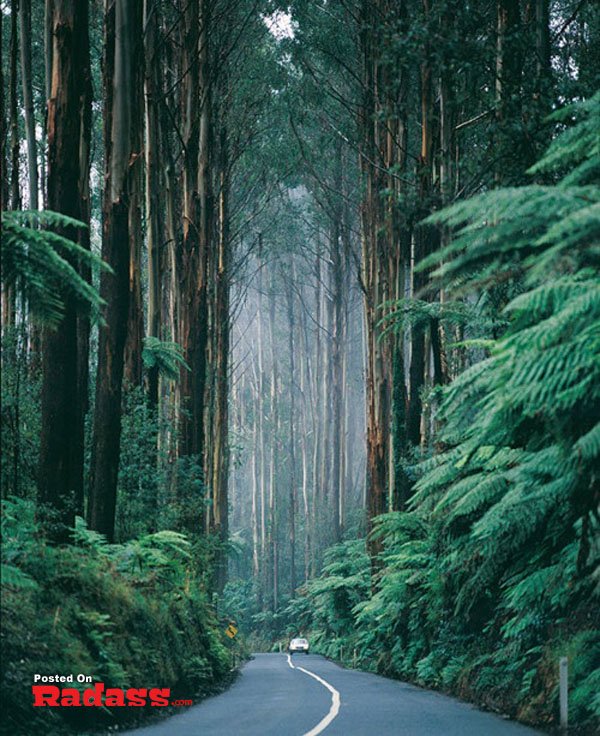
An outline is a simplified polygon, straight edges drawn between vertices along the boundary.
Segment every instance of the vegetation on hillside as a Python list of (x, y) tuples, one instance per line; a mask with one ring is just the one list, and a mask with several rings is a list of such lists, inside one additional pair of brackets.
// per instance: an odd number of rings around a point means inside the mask
[[(157, 715), (157, 708), (31, 708), (31, 688), (35, 674), (85, 674), (111, 688), (170, 688), (170, 700), (187, 699), (197, 700), (218, 688), (230, 671), (233, 657), (224, 642), (223, 627), (209, 598), (203, 578), (207, 558), (184, 535), (163, 530), (111, 546), (79, 518), (72, 544), (59, 547), (51, 546), (42, 538), (31, 502), (15, 499), (3, 501), (2, 552), (2, 734), (15, 735), (72, 733), (133, 723), (144, 716)], [(76, 682), (70, 686), (81, 690), (91, 686)]]

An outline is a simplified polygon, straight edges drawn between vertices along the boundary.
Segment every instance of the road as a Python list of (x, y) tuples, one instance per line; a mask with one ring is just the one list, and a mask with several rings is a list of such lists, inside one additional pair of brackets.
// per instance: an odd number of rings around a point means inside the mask
[(316, 736), (441, 736), (532, 736), (540, 732), (506, 720), (444, 695), (371, 674), (345, 669), (317, 655), (296, 655), (290, 659), (286, 654), (258, 654), (242, 668), (240, 676), (227, 691), (156, 724), (127, 732), (132, 736)]

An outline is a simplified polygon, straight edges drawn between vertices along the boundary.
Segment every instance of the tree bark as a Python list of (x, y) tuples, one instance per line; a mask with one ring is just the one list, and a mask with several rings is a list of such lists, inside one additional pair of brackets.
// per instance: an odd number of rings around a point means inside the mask
[(269, 554), (270, 579), (272, 590), (272, 609), (275, 613), (278, 609), (279, 595), (279, 578), (277, 536), (277, 491), (276, 487), (278, 466), (279, 420), (279, 376), (277, 356), (275, 341), (275, 294), (274, 275), (272, 271), (269, 292), (269, 339), (271, 356), (270, 397), (269, 409), (271, 429), (269, 469), (269, 500), (268, 546)]
[(105, 311), (105, 324), (99, 329), (99, 344), (89, 516), (90, 526), (113, 542), (120, 451), (122, 386), (125, 344), (127, 335), (129, 292), (131, 193), (136, 191), (136, 166), (132, 164), (139, 155), (134, 134), (138, 110), (132, 108), (131, 101), (137, 99), (133, 88), (136, 78), (135, 62), (140, 51), (142, 14), (140, 0), (117, 0), (107, 10), (105, 21), (105, 95), (106, 103), (105, 126), (106, 176), (102, 251), (104, 260), (112, 267), (113, 273), (103, 273), (101, 281), (101, 295), (108, 305)]
[[(161, 93), (160, 66), (162, 58), (159, 47), (159, 32), (158, 3), (154, 0), (144, 0), (145, 77), (144, 81), (145, 101), (145, 181), (147, 229), (148, 278), (148, 299), (147, 336), (160, 339), (161, 333), (161, 247), (164, 234), (163, 213), (166, 207), (162, 196), (161, 175), (161, 160), (160, 97)], [(148, 370), (148, 398), (151, 406), (157, 407), (159, 398), (159, 381), (158, 368), (155, 366)]]
[[(0, 166), (3, 172), (0, 183), (0, 211), (4, 211), (10, 207), (10, 183), (8, 159), (9, 137), (11, 125), (7, 117), (4, 78), (4, 68), (0, 66)], [(14, 288), (3, 283), (1, 290), (1, 311), (0, 315), (2, 339), (6, 336), (6, 330), (12, 328), (14, 321)], [(10, 61), (9, 78), (8, 103), (12, 119), (13, 98), (16, 102), (16, 86), (13, 93), (13, 45), (11, 36)], [(5, 15), (0, 12), (0, 33), (2, 33), (2, 25), (5, 21)], [(16, 85), (16, 66), (15, 68), (14, 84)]]
[[(421, 95), (421, 146), (417, 173), (419, 184), (416, 220), (419, 224), (432, 210), (436, 196), (433, 186), (435, 159), (434, 147), (439, 139), (436, 129), (437, 121), (434, 114), (433, 65), (433, 53), (428, 39), (424, 46), (420, 69)], [(414, 447), (418, 447), (423, 439), (421, 430), (423, 411), (421, 393), (425, 385), (426, 362), (428, 354), (426, 347), (426, 327), (421, 321), (412, 327), (411, 338), (410, 386), (407, 420), (407, 439)], [(414, 231), (413, 252), (415, 267), (424, 258), (436, 249), (439, 244), (439, 234), (437, 229), (428, 225), (418, 224)], [(413, 271), (412, 286), (412, 297), (419, 297), (427, 282), (428, 276), (422, 271)], [(427, 21), (430, 15), (429, 0), (423, 0), (424, 16)], [(438, 329), (437, 325), (430, 325), (431, 332)]]
[(19, 13), (19, 19), (21, 42), (20, 48), (21, 56), (21, 74), (26, 137), (29, 185), (29, 209), (38, 210), (38, 172), (37, 149), (31, 71), (31, 0), (20, 0)]
[[(387, 147), (387, 131), (381, 119), (383, 82), (381, 66), (378, 57), (381, 41), (381, 23), (385, 15), (381, 0), (375, 3), (365, 0), (361, 7), (361, 49), (363, 57), (363, 100), (360, 114), (361, 144), (361, 166), (365, 192), (361, 208), (361, 229), (363, 256), (362, 277), (365, 288), (365, 319), (367, 331), (367, 468), (366, 492), (368, 528), (370, 532), (372, 520), (387, 509), (386, 495), (388, 490), (390, 449), (391, 363), (388, 343), (380, 338), (381, 305), (389, 300), (389, 244), (386, 237), (386, 216), (381, 194), (386, 185), (383, 168), (385, 162), (384, 139)], [(379, 551), (379, 544), (370, 538), (369, 549), (373, 560)]]
[(528, 168), (529, 154), (525, 155), (525, 141), (522, 129), (521, 87), (523, 67), (523, 56), (520, 0), (497, 0), (496, 93), (496, 145), (497, 151), (495, 171), (496, 184), (500, 186), (518, 185), (523, 182), (524, 171)]
[[(208, 325), (208, 302), (207, 291), (208, 253), (211, 239), (212, 205), (209, 161), (212, 142), (210, 124), (211, 109), (208, 76), (209, 52), (208, 48), (209, 4), (206, 0), (190, 0), (185, 7), (185, 27), (182, 58), (183, 81), (182, 88), (184, 159), (183, 166), (183, 232), (182, 259), (179, 273), (181, 300), (179, 319), (180, 329), (180, 341), (189, 370), (182, 369), (180, 379), (180, 418), (179, 457), (192, 456), (201, 468), (205, 467), (205, 435), (204, 431), (207, 369)], [(197, 532), (204, 528), (206, 519), (189, 519), (188, 531)]]
[[(133, 75), (129, 103), (130, 107), (131, 153), (129, 163), (128, 218), (129, 248), (129, 301), (124, 373), (126, 385), (130, 387), (139, 387), (142, 383), (142, 354), (144, 334), (144, 319), (141, 281), (143, 240), (142, 223), (144, 164), (144, 94), (145, 66), (143, 41), (137, 40), (131, 50)], [(136, 0), (141, 6), (143, 0)], [(135, 11), (139, 14), (140, 8)]]
[[(57, 542), (67, 541), (76, 511), (83, 512), (83, 453), (84, 419), (87, 397), (87, 318), (83, 314), (78, 320), (77, 307), (72, 298), (65, 294), (65, 312), (58, 329), (45, 328), (43, 334), (41, 430), (39, 470), (39, 501), (48, 509), (49, 533)], [(88, 2), (72, 0), (54, 4), (52, 17), (53, 41), (51, 94), (48, 103), (48, 207), (89, 224), (89, 144), (91, 111), (89, 41), (88, 32)], [(89, 233), (67, 229), (62, 234), (89, 248)]]
[(11, 210), (17, 210), (21, 208), (21, 199), (19, 175), (20, 161), (19, 149), (20, 143), (18, 117), (18, 95), (17, 91), (18, 81), (17, 65), (18, 61), (18, 0), (11, 0), (11, 23), (10, 46), (9, 97), (11, 142), (10, 140), (11, 152), (10, 204)]
[(331, 339), (332, 347), (330, 392), (332, 405), (332, 460), (331, 483), (332, 539), (332, 543), (338, 543), (341, 538), (340, 513), (340, 488), (342, 479), (341, 458), (343, 443), (342, 405), (343, 397), (343, 363), (342, 359), (343, 321), (342, 309), (343, 305), (342, 287), (343, 281), (343, 262), (340, 241), (340, 212), (335, 212), (332, 224), (330, 243), (330, 258), (332, 294), (331, 298), (332, 316), (331, 322), (332, 332)]
[(211, 488), (212, 492), (212, 515), (211, 532), (217, 536), (219, 543), (215, 579), (217, 592), (223, 592), (227, 577), (227, 552), (226, 545), (228, 538), (228, 478), (229, 456), (228, 429), (228, 404), (230, 340), (229, 293), (230, 236), (229, 227), (229, 164), (227, 142), (226, 110), (222, 110), (219, 152), (218, 235), (215, 276), (214, 373), (214, 404)]
[(258, 234), (258, 286), (257, 303), (258, 307), (257, 314), (257, 338), (258, 384), (257, 389), (259, 397), (258, 429), (259, 435), (259, 466), (260, 470), (259, 481), (259, 518), (260, 540), (260, 554), (261, 564), (263, 568), (267, 562), (267, 531), (266, 508), (267, 501), (266, 480), (267, 462), (266, 457), (265, 416), (265, 388), (264, 384), (265, 366), (265, 354), (263, 330), (264, 290), (264, 271), (266, 266), (263, 259), (262, 240), (262, 234)]
[(289, 484), (289, 499), (288, 503), (290, 554), (289, 560), (290, 568), (290, 595), (292, 599), (295, 595), (296, 581), (296, 511), (297, 501), (296, 478), (296, 429), (295, 425), (296, 419), (295, 405), (296, 385), (296, 365), (294, 345), (295, 321), (294, 295), (292, 286), (295, 276), (292, 264), (292, 273), (288, 284), (287, 295), (288, 339), (290, 374), (290, 405), (289, 428), (289, 455), (290, 461)]

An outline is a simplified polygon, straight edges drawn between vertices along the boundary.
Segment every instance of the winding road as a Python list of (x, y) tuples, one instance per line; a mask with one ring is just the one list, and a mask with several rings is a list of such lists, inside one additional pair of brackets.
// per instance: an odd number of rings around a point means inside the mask
[(240, 676), (227, 691), (156, 724), (127, 732), (132, 736), (254, 736), (387, 736), (531, 736), (540, 732), (506, 720), (444, 695), (368, 673), (345, 669), (317, 655), (258, 654), (242, 668)]

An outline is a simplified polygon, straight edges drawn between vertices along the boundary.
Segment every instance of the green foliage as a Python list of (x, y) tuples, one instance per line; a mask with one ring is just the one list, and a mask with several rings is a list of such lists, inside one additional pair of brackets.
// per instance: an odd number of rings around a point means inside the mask
[(164, 506), (161, 502), (166, 494), (168, 479), (165, 467), (166, 462), (165, 453), (157, 451), (157, 435), (170, 429), (168, 423), (159, 417), (157, 410), (149, 404), (142, 388), (126, 390), (122, 402), (122, 436), (118, 483), (119, 500), (116, 517), (116, 532), (118, 541), (122, 541), (160, 529), (160, 513)]
[(32, 502), (15, 499), (3, 503), (2, 594), (3, 643), (2, 676), (3, 728), (3, 734), (55, 734), (79, 732), (84, 728), (112, 726), (140, 716), (128, 708), (98, 709), (81, 714), (78, 709), (33, 709), (24, 693), (29, 693), (34, 673), (90, 673), (109, 687), (170, 687), (172, 697), (196, 698), (213, 690), (229, 671), (230, 659), (220, 626), (198, 573), (203, 563), (193, 553), (192, 545), (183, 535), (169, 531), (149, 534), (123, 544), (109, 545), (102, 536), (87, 529), (82, 520), (78, 520), (72, 546), (49, 547), (39, 534)]
[(476, 324), (479, 331), (487, 334), (501, 325), (506, 326), (506, 320), (499, 321), (496, 315), (495, 319), (485, 314), (481, 304), (474, 305), (460, 301), (441, 302), (437, 301), (430, 302), (415, 298), (403, 298), (383, 305), (391, 309), (379, 323), (384, 329), (380, 335), (380, 339), (390, 332), (397, 332), (409, 327), (423, 328), (429, 325), (433, 319), (448, 327), (470, 325)]
[(2, 278), (3, 284), (13, 286), (27, 301), (32, 317), (52, 325), (59, 324), (64, 311), (65, 299), (74, 299), (83, 308), (90, 309), (94, 315), (98, 314), (102, 301), (96, 289), (83, 278), (78, 271), (79, 266), (109, 270), (108, 266), (97, 256), (74, 242), (77, 230), (86, 227), (83, 223), (61, 214), (49, 211), (7, 211), (2, 213), (2, 234), (1, 238)]
[(351, 540), (337, 545), (327, 550), (321, 575), (308, 583), (301, 596), (291, 601), (283, 612), (282, 619), (288, 623), (284, 632), (288, 637), (297, 636), (300, 632), (310, 637), (312, 648), (330, 657), (340, 657), (340, 647), (344, 646), (347, 633), (353, 626), (353, 608), (367, 597), (370, 583), (370, 564), (363, 540)]
[(182, 348), (178, 343), (161, 340), (155, 337), (148, 336), (144, 340), (144, 345), (142, 357), (145, 368), (149, 370), (156, 368), (161, 376), (165, 378), (173, 381), (179, 378), (181, 368), (190, 369), (184, 358)]
[(443, 284), (457, 295), (504, 281), (517, 279), (525, 275), (529, 287), (540, 282), (549, 283), (549, 276), (566, 275), (581, 271), (591, 277), (598, 267), (600, 219), (600, 188), (597, 183), (600, 166), (600, 148), (597, 129), (600, 112), (600, 92), (587, 102), (567, 108), (554, 116), (560, 120), (575, 119), (576, 123), (555, 139), (545, 156), (532, 168), (530, 173), (542, 173), (557, 180), (555, 184), (543, 186), (536, 185), (496, 190), (462, 201), (429, 217), (427, 222), (452, 228), (456, 232), (452, 242), (419, 264), (421, 270), (439, 265), (434, 274), (433, 289)]
[(116, 514), (116, 539), (121, 542), (165, 529), (196, 530), (206, 508), (206, 498), (201, 465), (197, 457), (191, 456), (174, 460), (169, 455), (167, 442), (157, 442), (157, 437), (165, 437), (175, 432), (175, 420), (164, 412), (160, 413), (148, 401), (143, 388), (128, 388), (123, 397), (121, 448), (118, 482), (118, 502)]
[(28, 345), (27, 332), (21, 324), (15, 327), (3, 328), (1, 356), (2, 369), (0, 375), (2, 400), (0, 410), (0, 435), (2, 451), (0, 455), (0, 473), (2, 497), (6, 498), (11, 495), (33, 498), (36, 492), (36, 477), (39, 452), (40, 414), (40, 393), (41, 379), (37, 355), (31, 353)]

